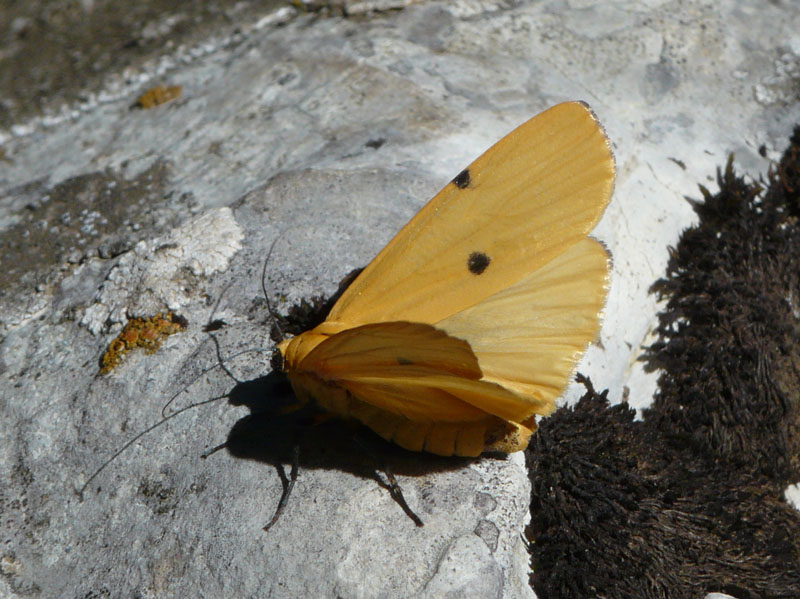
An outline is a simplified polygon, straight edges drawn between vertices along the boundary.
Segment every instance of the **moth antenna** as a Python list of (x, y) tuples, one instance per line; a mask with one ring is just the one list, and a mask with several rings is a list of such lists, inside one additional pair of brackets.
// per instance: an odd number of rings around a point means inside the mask
[[(180, 390), (171, 396), (161, 410), (162, 419), (146, 428), (138, 433), (123, 445), (100, 465), (85, 482), (78, 491), (81, 502), (87, 488), (107, 466), (140, 439), (173, 418), (188, 410), (208, 404), (228, 397), (228, 394), (222, 395), (198, 402), (194, 402), (167, 415), (167, 410), (180, 394), (184, 392), (195, 382), (203, 376), (215, 369), (220, 368), (237, 384), (243, 383), (226, 365), (222, 355), (220, 342), (212, 330), (207, 331), (215, 346), (215, 351), (217, 358), (217, 364), (203, 369), (195, 376)], [(205, 329), (211, 329), (214, 322), (214, 317), (226, 292), (232, 284), (232, 281), (222, 291), (210, 314), (207, 324)], [(240, 351), (229, 356), (228, 361), (246, 353), (269, 351), (265, 348), (255, 348)], [(227, 444), (223, 444), (202, 454), (203, 458), (227, 446)], [(296, 469), (293, 464), (292, 474), (293, 478), (288, 492), (290, 493), (297, 475)], [(262, 276), (262, 288), (266, 293), (264, 280), (266, 269), (266, 262)], [(280, 236), (272, 244), (267, 257), (268, 261), (274, 247)], [(270, 315), (274, 318), (267, 296), (267, 304), (270, 309)], [(284, 491), (288, 500), (288, 493)]]
[[(233, 373), (226, 365), (221, 353), (221, 347), (218, 338), (213, 333), (209, 333), (215, 346), (215, 350), (218, 361), (218, 366), (237, 384), (242, 384), (242, 381), (236, 377)], [(251, 351), (262, 351), (259, 349), (255, 350), (245, 350), (230, 357), (232, 358), (244, 353)]]
[(221, 355), (220, 346), (218, 340), (210, 329), (214, 321), (214, 317), (225, 294), (231, 286), (233, 281), (224, 287), (212, 309), (205, 327), (215, 344), (218, 363), (211, 367), (206, 368), (202, 370), (185, 385), (183, 389), (172, 396), (162, 408), (161, 412), (162, 418), (167, 418), (167, 410), (182, 392), (189, 388), (195, 382), (204, 375), (218, 367), (222, 368), (224, 372), (238, 384), (242, 381), (235, 377), (225, 365)]
[[(177, 398), (180, 394), (184, 392), (195, 382), (203, 376), (219, 367), (234, 380), (238, 384), (243, 383), (233, 375), (230, 370), (225, 367), (222, 361), (202, 370), (187, 383), (184, 388), (174, 394), (162, 408), (162, 417), (167, 418), (166, 410)], [(256, 352), (266, 352), (271, 351), (267, 348), (252, 348), (240, 351), (228, 356), (227, 360), (231, 360), (245, 354)], [(219, 341), (214, 337), (212, 337), (217, 347), (219, 353)], [(226, 398), (227, 394), (217, 398), (215, 399)]]
[(176, 400), (178, 396), (189, 388), (195, 382), (204, 375), (218, 367), (218, 364), (215, 365), (202, 370), (196, 375), (181, 389), (172, 395), (170, 398), (162, 408), (161, 413), (162, 419), (165, 419), (175, 414), (175, 412), (169, 415), (167, 414), (167, 410), (172, 403)]
[(266, 285), (266, 271), (271, 255), (276, 244), (282, 238), (283, 232), (272, 242), (268, 254), (265, 260), (262, 272), (261, 281), (262, 290), (266, 301), (268, 311), (273, 325), (278, 332), (282, 341), (285, 337), (285, 334), (281, 328), (275, 314), (272, 310)]
[[(221, 354), (221, 347), (218, 339), (212, 330), (208, 332), (215, 346), (215, 351), (219, 366), (237, 385), (242, 383), (225, 364)], [(207, 327), (213, 322), (213, 318), (225, 294), (231, 286), (233, 282), (229, 282), (223, 289), (210, 315)]]
[(138, 433), (113, 454), (98, 468), (94, 472), (81, 487), (78, 492), (81, 501), (86, 490), (92, 482), (106, 467), (131, 446), (144, 436), (164, 424), (171, 419), (190, 409), (214, 402), (227, 397), (227, 395), (212, 398), (199, 402), (193, 403), (184, 407), (165, 417)]
[(225, 360), (221, 354), (221, 347), (218, 339), (213, 333), (214, 318), (224, 297), (228, 290), (233, 284), (233, 280), (224, 287), (212, 309), (206, 324), (204, 328), (208, 333), (215, 345), (215, 351), (217, 358), (217, 364), (202, 370), (194, 377), (192, 378), (182, 390), (172, 396), (169, 400), (162, 408), (161, 412), (162, 418), (167, 417), (167, 410), (179, 395), (200, 378), (216, 368), (220, 368), (237, 384), (241, 384), (243, 381), (236, 377), (230, 369), (226, 366), (225, 362), (247, 353), (256, 352), (266, 352), (271, 350), (264, 348), (256, 348), (244, 350), (231, 355)]

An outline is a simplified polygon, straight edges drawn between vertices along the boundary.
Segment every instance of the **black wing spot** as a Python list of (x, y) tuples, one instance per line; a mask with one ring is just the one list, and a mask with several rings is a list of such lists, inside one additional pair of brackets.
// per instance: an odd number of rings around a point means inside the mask
[(453, 183), (460, 189), (464, 189), (470, 186), (471, 182), (471, 177), (469, 169), (465, 169), (460, 173), (453, 179)]
[(400, 365), (413, 365), (414, 363), (413, 361), (407, 358), (403, 357), (397, 357), (397, 363)]
[(491, 261), (488, 255), (482, 252), (472, 252), (469, 256), (467, 264), (469, 270), (472, 274), (479, 275), (483, 273), (489, 265)]

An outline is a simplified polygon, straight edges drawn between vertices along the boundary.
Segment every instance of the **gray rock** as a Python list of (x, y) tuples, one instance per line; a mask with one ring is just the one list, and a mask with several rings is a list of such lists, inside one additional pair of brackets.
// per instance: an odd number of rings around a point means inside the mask
[[(657, 304), (646, 290), (667, 264), (667, 248), (694, 216), (685, 199), (733, 153), (746, 172), (764, 172), (769, 163), (757, 153), (761, 144), (775, 157), (799, 113), (795, 90), (800, 64), (800, 16), (789, 6), (750, 1), (718, 5), (700, 3), (520, 3), (460, 1), (407, 3), (353, 3), (358, 20), (299, 13), (286, 7), (190, 46), (116, 75), (70, 108), (20, 122), (0, 134), (0, 224), (3, 237), (0, 280), (0, 418), (3, 532), (0, 595), (88, 597), (531, 597), (523, 539), (529, 491), (521, 453), (504, 460), (433, 460), (423, 456), (398, 458), (397, 476), (410, 506), (426, 523), (418, 529), (377, 483), (353, 465), (354, 454), (307, 458), (282, 519), (264, 533), (283, 487), (269, 460), (243, 460), (223, 450), (202, 461), (200, 454), (222, 442), (247, 411), (221, 400), (180, 414), (134, 443), (93, 480), (82, 501), (76, 490), (125, 442), (157, 421), (171, 398), (170, 410), (224, 395), (235, 385), (221, 370), (204, 326), (213, 315), (228, 323), (218, 334), (227, 365), (243, 381), (269, 372), (268, 322), (259, 276), (269, 247), (278, 238), (267, 267), (269, 296), (279, 311), (303, 297), (332, 292), (344, 274), (365, 264), (440, 187), (497, 139), (530, 116), (564, 99), (590, 102), (615, 144), (618, 172), (616, 196), (596, 232), (616, 257), (604, 329), (579, 368), (614, 399), (644, 407), (656, 384), (635, 361), (652, 325)], [(172, 308), (188, 320), (187, 330), (169, 337), (157, 353), (131, 352), (111, 375), (99, 375), (99, 359), (128, 318)], [(183, 86), (181, 98), (149, 110), (129, 110), (147, 80)], [(329, 453), (348, 452), (332, 440)]]

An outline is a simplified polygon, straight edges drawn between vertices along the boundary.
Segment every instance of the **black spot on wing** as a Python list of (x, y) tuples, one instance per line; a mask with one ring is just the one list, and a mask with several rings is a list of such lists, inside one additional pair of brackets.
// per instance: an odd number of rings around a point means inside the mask
[(469, 169), (465, 169), (460, 173), (453, 179), (453, 183), (460, 189), (464, 189), (470, 186), (471, 182), (471, 177)]
[(412, 365), (415, 363), (411, 360), (403, 357), (397, 357), (397, 363), (400, 365)]
[(478, 275), (482, 274), (490, 264), (491, 260), (488, 255), (482, 252), (472, 252), (469, 256), (467, 263), (468, 270), (473, 274)]

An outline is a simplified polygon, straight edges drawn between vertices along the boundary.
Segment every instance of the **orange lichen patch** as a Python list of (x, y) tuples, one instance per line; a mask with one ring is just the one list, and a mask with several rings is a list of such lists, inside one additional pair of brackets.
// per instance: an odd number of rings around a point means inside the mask
[(117, 367), (126, 353), (134, 348), (144, 348), (149, 354), (157, 351), (166, 337), (185, 329), (188, 323), (185, 318), (172, 312), (158, 314), (152, 317), (131, 319), (116, 338), (112, 341), (101, 360), (101, 374), (107, 374)]
[(182, 86), (163, 86), (159, 85), (150, 89), (141, 95), (136, 101), (136, 105), (144, 109), (148, 109), (168, 102), (178, 98), (181, 94), (182, 90)]

